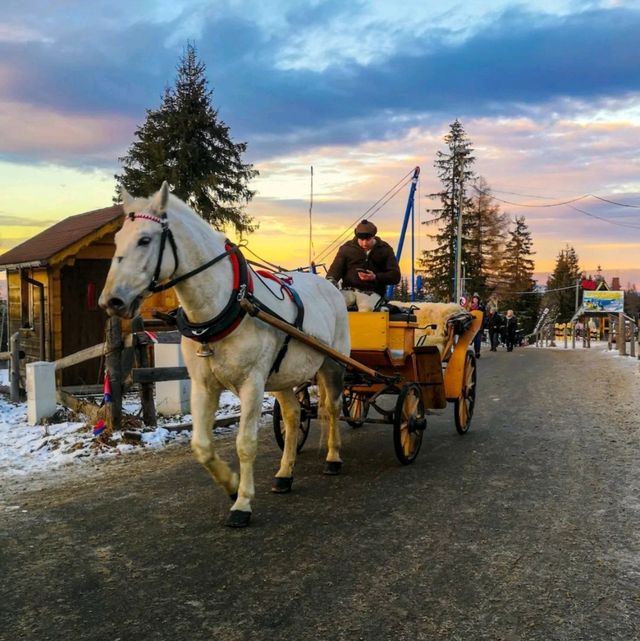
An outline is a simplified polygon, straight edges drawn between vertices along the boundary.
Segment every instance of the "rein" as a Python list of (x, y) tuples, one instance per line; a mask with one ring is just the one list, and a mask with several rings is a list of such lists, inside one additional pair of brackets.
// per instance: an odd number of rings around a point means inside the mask
[[(230, 254), (231, 248), (206, 263), (191, 271), (176, 278), (170, 278), (170, 280), (162, 284), (158, 284), (163, 257), (167, 240), (169, 241), (173, 253), (174, 261), (174, 269), (171, 276), (176, 272), (179, 266), (179, 262), (176, 243), (172, 232), (169, 227), (166, 212), (160, 217), (151, 214), (143, 213), (130, 212), (128, 216), (130, 220), (143, 219), (161, 224), (162, 230), (158, 260), (153, 277), (147, 289), (152, 293), (158, 293), (164, 291), (189, 278), (207, 269)], [(228, 240), (225, 246), (232, 244)]]
[[(238, 246), (227, 239), (225, 243), (225, 251), (193, 270), (161, 284), (158, 283), (165, 247), (168, 239), (172, 249), (175, 266), (171, 276), (177, 271), (179, 263), (176, 242), (168, 224), (166, 212), (160, 217), (151, 214), (130, 212), (128, 216), (130, 220), (143, 219), (158, 223), (162, 226), (159, 255), (153, 279), (147, 289), (152, 293), (164, 291), (189, 278), (205, 270), (227, 257), (231, 258), (233, 269), (233, 288), (228, 302), (220, 314), (204, 323), (191, 323), (181, 307), (170, 314), (182, 336), (204, 344), (220, 340), (232, 332), (240, 323), (246, 314), (240, 303), (243, 298), (248, 298), (256, 307), (301, 330), (304, 318), (304, 306), (298, 294), (285, 280), (272, 276), (267, 276), (277, 282), (296, 306), (297, 313), (294, 323), (290, 323), (257, 299), (253, 292), (253, 281), (248, 264)], [(270, 372), (277, 372), (286, 354), (291, 337), (288, 333), (272, 367)]]

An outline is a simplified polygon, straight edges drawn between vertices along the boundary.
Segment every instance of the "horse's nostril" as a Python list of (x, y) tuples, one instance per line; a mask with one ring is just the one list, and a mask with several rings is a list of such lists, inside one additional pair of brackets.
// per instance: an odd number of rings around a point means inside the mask
[(124, 308), (124, 302), (120, 299), (115, 297), (108, 299), (108, 306), (113, 309), (118, 310)]

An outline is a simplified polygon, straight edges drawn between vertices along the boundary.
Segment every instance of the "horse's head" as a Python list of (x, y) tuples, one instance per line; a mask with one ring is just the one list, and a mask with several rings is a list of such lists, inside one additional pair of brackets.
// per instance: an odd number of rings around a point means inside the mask
[(168, 230), (166, 213), (169, 197), (169, 186), (165, 181), (159, 191), (148, 199), (134, 199), (123, 188), (122, 195), (125, 218), (122, 228), (115, 236), (115, 252), (99, 302), (100, 306), (110, 315), (115, 315), (124, 318), (132, 318), (137, 314), (143, 298), (151, 294), (151, 288), (158, 282), (171, 276), (176, 267), (177, 258), (173, 241)]

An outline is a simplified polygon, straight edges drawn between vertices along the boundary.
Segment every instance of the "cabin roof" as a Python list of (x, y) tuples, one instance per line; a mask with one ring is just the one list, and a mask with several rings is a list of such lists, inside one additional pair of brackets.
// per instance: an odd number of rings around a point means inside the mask
[(123, 216), (123, 210), (121, 205), (115, 205), (110, 207), (100, 209), (68, 217), (55, 224), (10, 250), (0, 256), (0, 268), (11, 268), (47, 265), (51, 259), (67, 248), (85, 238), (94, 234), (101, 228)]

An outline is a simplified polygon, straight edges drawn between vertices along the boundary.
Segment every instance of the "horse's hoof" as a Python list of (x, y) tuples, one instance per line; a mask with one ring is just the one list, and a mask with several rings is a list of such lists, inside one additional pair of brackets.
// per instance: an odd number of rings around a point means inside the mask
[(229, 514), (225, 523), (226, 526), (234, 528), (243, 528), (249, 525), (251, 516), (251, 512), (247, 511), (235, 510), (231, 510)]
[(238, 495), (237, 491), (232, 494), (230, 494), (228, 495), (231, 501), (235, 503), (238, 497)]
[(342, 466), (342, 462), (338, 461), (339, 462), (331, 461), (327, 461), (324, 468), (323, 473), (326, 475), (339, 475), (341, 471)]
[(274, 493), (287, 493), (291, 491), (293, 481), (293, 477), (276, 477), (272, 486), (271, 491)]

